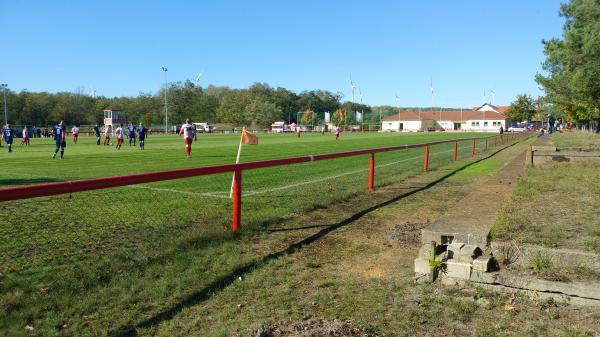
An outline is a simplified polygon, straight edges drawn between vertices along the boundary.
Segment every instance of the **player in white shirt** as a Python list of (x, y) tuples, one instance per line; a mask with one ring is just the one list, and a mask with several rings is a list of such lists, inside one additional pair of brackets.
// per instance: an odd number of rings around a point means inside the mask
[(120, 150), (123, 142), (123, 129), (122, 124), (120, 124), (115, 131), (115, 132), (117, 139), (117, 143), (116, 148)]
[(73, 140), (74, 144), (76, 144), (78, 139), (79, 129), (76, 125), (72, 128), (72, 130), (71, 131), (73, 136)]
[(104, 140), (103, 144), (106, 146), (110, 145), (111, 125), (106, 125), (104, 129)]
[(24, 126), (23, 130), (22, 131), (22, 138), (21, 145), (26, 145), (27, 147), (30, 143), (29, 142), (29, 131), (27, 127), (28, 126)]
[(194, 127), (193, 125), (189, 123), (189, 119), (186, 119), (179, 132), (180, 136), (182, 133), (184, 137), (184, 143), (185, 145), (187, 158), (190, 159), (191, 157), (191, 148), (194, 137)]

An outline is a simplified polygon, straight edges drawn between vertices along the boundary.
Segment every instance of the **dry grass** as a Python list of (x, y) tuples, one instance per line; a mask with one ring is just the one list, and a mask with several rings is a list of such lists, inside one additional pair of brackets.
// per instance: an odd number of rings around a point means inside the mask
[(511, 240), (521, 243), (536, 244), (552, 248), (566, 248), (583, 250), (600, 254), (600, 218), (597, 213), (600, 208), (600, 179), (599, 160), (590, 162), (556, 163), (529, 169), (520, 180), (511, 202), (504, 209), (492, 230), (493, 239)]
[(574, 131), (572, 132), (556, 133), (553, 140), (557, 148), (562, 149), (572, 149), (595, 150), (600, 150), (600, 134), (593, 133), (580, 131)]

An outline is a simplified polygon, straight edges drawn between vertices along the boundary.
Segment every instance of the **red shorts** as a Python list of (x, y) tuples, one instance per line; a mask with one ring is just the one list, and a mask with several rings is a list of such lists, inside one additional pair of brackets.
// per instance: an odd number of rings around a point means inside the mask
[(190, 145), (191, 147), (193, 140), (193, 138), (184, 138), (184, 144), (186, 145)]

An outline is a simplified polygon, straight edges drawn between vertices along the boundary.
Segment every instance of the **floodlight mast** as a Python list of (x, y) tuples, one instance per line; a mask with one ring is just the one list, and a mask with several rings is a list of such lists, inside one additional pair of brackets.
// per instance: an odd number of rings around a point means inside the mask
[(355, 99), (355, 90), (356, 86), (354, 84), (352, 80), (352, 77), (350, 73), (350, 83), (352, 94), (352, 103), (354, 103)]
[(164, 72), (165, 80), (165, 92), (164, 96), (165, 100), (165, 134), (169, 133), (168, 132), (168, 111), (167, 96), (168, 86), (167, 77), (167, 73), (168, 69), (165, 67), (161, 67), (162, 71)]
[(7, 118), (7, 107), (6, 92), (8, 84), (1, 84), (0, 86), (1, 86), (3, 90), (4, 100), (4, 109), (5, 125), (9, 124), (8, 123)]

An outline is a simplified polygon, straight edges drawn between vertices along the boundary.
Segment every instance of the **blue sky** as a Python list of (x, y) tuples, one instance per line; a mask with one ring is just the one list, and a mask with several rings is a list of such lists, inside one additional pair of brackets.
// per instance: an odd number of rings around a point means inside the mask
[(1, 0), (0, 19), (3, 29), (0, 56), (0, 81), (16, 91), (75, 91), (79, 86), (89, 93), (93, 89), (105, 96), (134, 96), (141, 92), (156, 92), (165, 81), (161, 66), (168, 67), (168, 81), (192, 79), (203, 70), (202, 85), (225, 85), (236, 88), (246, 87), (255, 82), (263, 82), (297, 91), (320, 89), (343, 93), (345, 101), (351, 99), (350, 76), (362, 89), (364, 103), (375, 105), (430, 106), (432, 101), (429, 82), (433, 80), (435, 106), (470, 107), (482, 103), (484, 90), (495, 89), (495, 104), (509, 104), (517, 94), (525, 92), (535, 96), (541, 93), (533, 78), (544, 58), (541, 40), (561, 36), (562, 20), (558, 15), (560, 1), (551, 0), (379, 1), (258, 1), (29, 1)]

